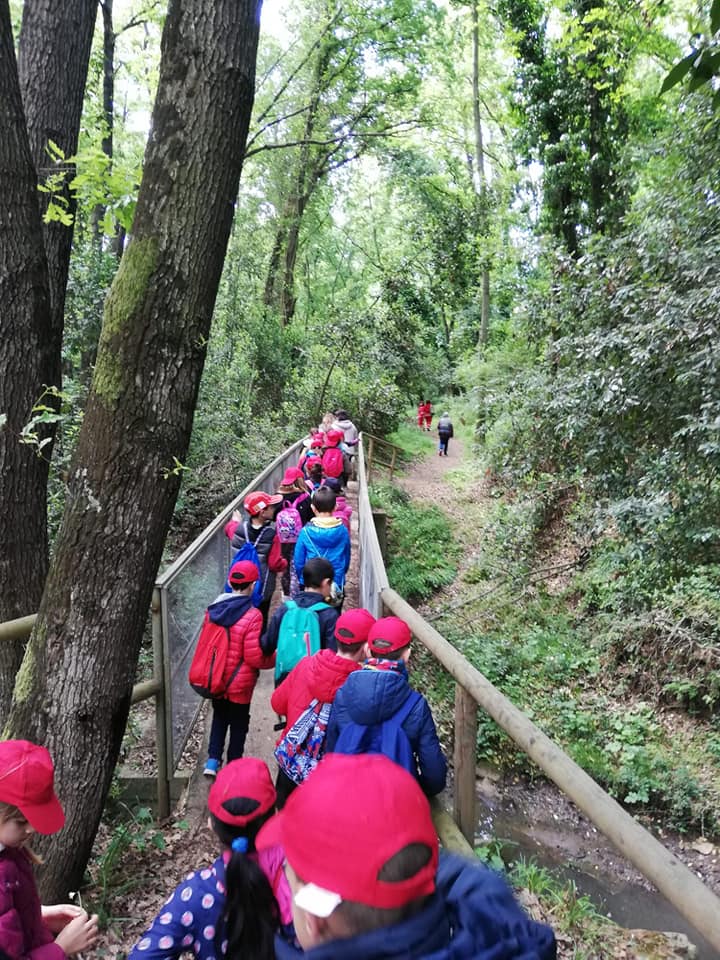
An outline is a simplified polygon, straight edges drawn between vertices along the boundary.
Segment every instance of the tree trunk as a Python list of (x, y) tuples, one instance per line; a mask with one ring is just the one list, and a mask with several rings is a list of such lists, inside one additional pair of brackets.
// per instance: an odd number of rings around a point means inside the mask
[[(480, 110), (479, 71), (479, 16), (477, 0), (473, 0), (472, 7), (473, 69), (472, 83), (473, 87), (473, 111), (477, 168), (478, 174), (478, 195), (482, 208), (483, 232), (487, 238), (488, 232), (487, 184), (482, 124)], [(479, 334), (479, 345), (481, 352), (487, 343), (489, 327), (490, 289), (490, 272), (487, 263), (488, 250), (483, 255), (481, 294), (481, 320)]]
[[(64, 183), (56, 192), (64, 209), (74, 218), (76, 204), (67, 187), (75, 172), (74, 164), (53, 162), (46, 149), (51, 139), (69, 159), (77, 152), (81, 117), (98, 0), (25, 0), (19, 44), (18, 69), (31, 152), (40, 183), (46, 182), (49, 177), (65, 172)], [(65, 297), (74, 228), (56, 221), (44, 224), (43, 231), (50, 280), (51, 322), (48, 334), (48, 368), (36, 393), (41, 393), (42, 383), (61, 386), (61, 354)], [(45, 486), (34, 491), (34, 508), (45, 510)], [(41, 212), (45, 213), (50, 195), (41, 194)]]
[[(108, 174), (111, 170), (113, 158), (114, 114), (115, 47), (116, 41), (113, 19), (113, 0), (100, 0), (103, 28), (103, 76), (102, 93), (104, 130), (101, 142), (101, 150), (108, 159)], [(92, 218), (93, 239), (98, 247), (102, 245), (103, 230), (102, 225), (107, 208), (105, 204), (97, 204), (93, 211)], [(114, 240), (117, 254), (117, 243), (118, 231), (116, 228)]]
[[(60, 386), (64, 301), (73, 229), (56, 223), (44, 226), (23, 207), (21, 220), (15, 223), (11, 211), (15, 204), (22, 205), (25, 190), (31, 189), (35, 206), (38, 202), (35, 171), (47, 172), (51, 164), (44, 147), (51, 138), (68, 156), (76, 152), (97, 0), (25, 0), (17, 65), (9, 20), (2, 24), (4, 53), (1, 67), (8, 110), (0, 120), (10, 139), (1, 149), (18, 158), (19, 166), (4, 163), (0, 171), (0, 224), (14, 223), (13, 235), (3, 234), (3, 259), (16, 265), (1, 281), (13, 294), (2, 297), (0, 360), (0, 412), (8, 412), (9, 427), (0, 437), (0, 621), (37, 611), (48, 567), (46, 495), (54, 425), (47, 424), (41, 438), (49, 440), (39, 458), (30, 447), (18, 446), (17, 437), (46, 386)], [(22, 655), (22, 644), (7, 644), (0, 652), (0, 716), (7, 716), (15, 669)], [(26, 110), (17, 109), (16, 87)], [(31, 174), (27, 168), (27, 156), (34, 166)]]
[[(38, 397), (38, 384), (42, 382), (50, 307), (48, 275), (37, 196), (37, 181), (29, 146), (18, 78), (8, 0), (0, 0), (0, 182), (2, 186), (2, 213), (0, 223), (0, 414), (8, 417), (4, 427), (0, 424), (0, 604), (0, 622), (33, 613), (38, 609), (47, 570), (47, 532), (45, 503), (41, 509), (25, 509), (26, 497), (32, 502), (35, 489), (44, 489), (48, 465), (38, 454), (37, 448), (20, 442), (19, 436)], [(23, 642), (0, 642), (0, 717), (7, 717), (16, 673), (23, 655)]]
[(45, 898), (62, 898), (82, 877), (103, 807), (125, 727), (144, 622), (180, 482), (174, 460), (185, 460), (213, 308), (229, 236), (253, 98), (261, 0), (171, 0), (163, 33), (160, 78), (132, 236), (107, 299), (95, 375), (70, 474), (66, 508), (39, 617), (19, 673), (8, 732), (46, 743), (56, 762), (59, 794), (68, 816), (65, 828), (48, 850), (40, 884)]

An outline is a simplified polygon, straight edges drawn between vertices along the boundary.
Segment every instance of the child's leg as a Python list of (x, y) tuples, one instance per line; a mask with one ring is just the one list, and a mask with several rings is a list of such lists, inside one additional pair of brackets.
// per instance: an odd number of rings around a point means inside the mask
[(227, 731), (230, 721), (227, 709), (230, 705), (228, 701), (221, 699), (212, 699), (213, 718), (210, 731), (208, 749), (208, 758), (217, 760), (219, 765), (222, 763), (223, 756)]
[(282, 809), (291, 793), (296, 789), (297, 785), (282, 770), (278, 770), (275, 786), (277, 795), (276, 800), (276, 807), (278, 810)]
[(293, 566), (293, 560), (295, 543), (283, 543), (281, 546), (281, 554), (288, 562), (287, 569), (281, 573), (281, 589), (284, 596), (291, 596), (291, 570)]
[(230, 709), (230, 734), (227, 754), (229, 762), (243, 756), (244, 747), (249, 725), (249, 719), (250, 703), (237, 703), (227, 702)]

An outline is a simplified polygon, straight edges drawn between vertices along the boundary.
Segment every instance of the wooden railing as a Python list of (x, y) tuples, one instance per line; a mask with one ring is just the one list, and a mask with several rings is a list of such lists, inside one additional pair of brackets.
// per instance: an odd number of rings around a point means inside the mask
[[(545, 773), (586, 815), (595, 825), (666, 897), (697, 930), (720, 951), (720, 899), (684, 864), (647, 831), (505, 696), (389, 585), (379, 547), (370, 528), (363, 531), (364, 552), (360, 559), (361, 604), (378, 616), (388, 612), (405, 620), (415, 636), (455, 680), (454, 781), (454, 820), (468, 843), (473, 844), (476, 822), (476, 750), (478, 709), (483, 709)], [(372, 517), (361, 456), (358, 474), (360, 484), (358, 509), (361, 519)]]
[(366, 483), (369, 483), (374, 466), (379, 465), (389, 470), (389, 479), (392, 481), (396, 467), (399, 447), (385, 440), (363, 432), (362, 441), (367, 443), (367, 449), (365, 456)]

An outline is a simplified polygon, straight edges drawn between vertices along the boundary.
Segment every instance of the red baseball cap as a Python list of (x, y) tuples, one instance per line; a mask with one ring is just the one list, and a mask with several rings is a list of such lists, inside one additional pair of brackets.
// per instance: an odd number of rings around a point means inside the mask
[(412, 636), (409, 626), (404, 621), (397, 617), (392, 616), (378, 619), (371, 628), (367, 638), (370, 650), (376, 657), (382, 657), (384, 653), (392, 652), (402, 649), (410, 644)]
[[(328, 916), (343, 899), (385, 909), (400, 907), (434, 892), (438, 857), (438, 841), (427, 800), (415, 778), (403, 768), (380, 754), (348, 755), (331, 753), (323, 759), (313, 773), (289, 798), (283, 810), (262, 827), (256, 841), (256, 849), (280, 845), (293, 869), (306, 885), (294, 896), (298, 905), (317, 916)], [(410, 844), (423, 844), (429, 848), (429, 861), (411, 878), (396, 882), (379, 880), (380, 871), (390, 859)], [(331, 816), (318, 816), (321, 810), (333, 811)]]
[(255, 516), (269, 505), (273, 505), (281, 502), (282, 498), (280, 495), (271, 495), (262, 491), (257, 491), (248, 495), (244, 501), (244, 508), (251, 516)]
[(305, 478), (304, 477), (303, 471), (296, 467), (291, 467), (286, 470), (281, 481), (281, 485), (286, 486), (292, 486), (296, 480)]
[(259, 579), (260, 575), (259, 571), (255, 563), (248, 560), (239, 561), (232, 565), (228, 575), (228, 580), (231, 585), (240, 586), (255, 582)]
[[(276, 800), (276, 793), (267, 764), (262, 760), (251, 757), (245, 757), (230, 762), (219, 771), (210, 789), (208, 797), (208, 808), (217, 819), (232, 826), (243, 826), (272, 809)], [(237, 805), (237, 800), (255, 800), (258, 806), (250, 812), (238, 813), (232, 811)]]
[(333, 446), (335, 446), (344, 439), (344, 435), (343, 431), (339, 430), (335, 430), (331, 429), (326, 434), (326, 444)]
[(311, 448), (319, 448), (323, 446), (325, 442), (324, 438), (321, 436), (315, 436), (312, 440), (310, 444)]
[(65, 815), (54, 791), (54, 767), (49, 753), (46, 748), (24, 740), (9, 740), (0, 742), (0, 802), (17, 807), (36, 832), (43, 834), (52, 834), (61, 829), (65, 822)]
[(348, 610), (341, 614), (336, 623), (334, 633), (337, 640), (347, 644), (361, 643), (367, 640), (369, 630), (376, 622), (375, 617), (367, 610), (362, 608)]

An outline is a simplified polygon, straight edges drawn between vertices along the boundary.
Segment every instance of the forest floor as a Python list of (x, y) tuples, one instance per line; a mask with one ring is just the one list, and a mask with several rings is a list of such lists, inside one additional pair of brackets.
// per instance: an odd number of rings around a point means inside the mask
[[(189, 744), (186, 754), (190, 774), (189, 785), (169, 820), (157, 825), (148, 808), (134, 808), (131, 818), (101, 827), (90, 869), (92, 884), (84, 894), (90, 906), (101, 911), (106, 927), (97, 956), (124, 958), (180, 878), (217, 856), (216, 842), (206, 823), (207, 784), (201, 774), (205, 743), (202, 721)], [(621, 896), (632, 904), (635, 892), (652, 889), (636, 870), (615, 851), (562, 793), (542, 777), (528, 777), (478, 766), (479, 823), (476, 841), (480, 846), (492, 838), (507, 837), (507, 846), (517, 845), (524, 853), (561, 868), (570, 864), (587, 875), (612, 878)], [(452, 440), (448, 458), (433, 455), (413, 462), (398, 481), (414, 501), (437, 506), (449, 517), (463, 549), (457, 577), (418, 609), (426, 618), (437, 622), (450, 615), (462, 617), (463, 594), (469, 590), (461, 574), (476, 558), (480, 545), (471, 542), (475, 512), (484, 511), (493, 494), (485, 475), (474, 474), (459, 439)], [(584, 946), (581, 939), (558, 932), (560, 957), (654, 958), (691, 956), (680, 947), (673, 950), (666, 941), (603, 925), (601, 949)], [(269, 671), (262, 675), (256, 690), (246, 754), (264, 757), (272, 767), (273, 738), (267, 705), (273, 681)], [(720, 885), (720, 866), (715, 848), (710, 857), (700, 838), (687, 838), (656, 829), (665, 844), (716, 890)], [(528, 910), (556, 926), (552, 908), (527, 889), (520, 894)], [(447, 704), (434, 703), (441, 737), (448, 749), (452, 741), (452, 715)], [(569, 546), (548, 544), (541, 561), (544, 568), (563, 569)], [(149, 774), (152, 768), (152, 745), (141, 735), (132, 750), (134, 760)], [(353, 570), (348, 591), (348, 606), (356, 605), (356, 575)], [(428, 663), (419, 651), (415, 661), (420, 675)], [(559, 590), (563, 585), (560, 578), (554, 586)]]

